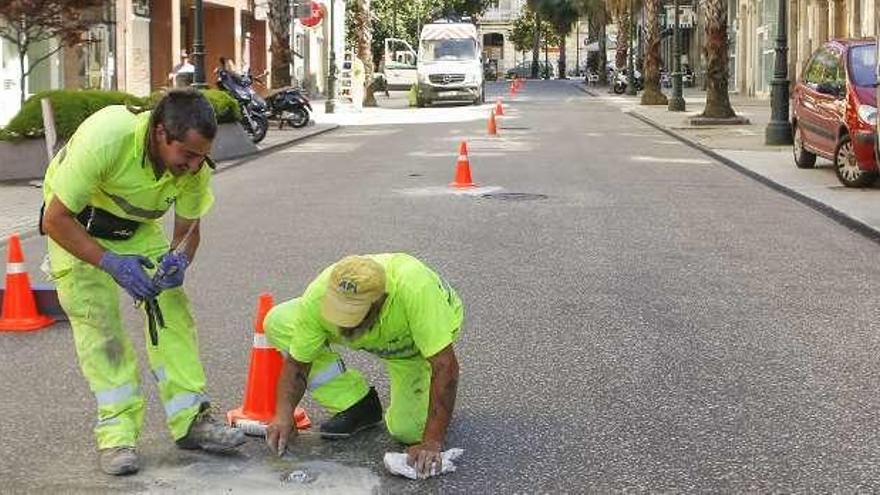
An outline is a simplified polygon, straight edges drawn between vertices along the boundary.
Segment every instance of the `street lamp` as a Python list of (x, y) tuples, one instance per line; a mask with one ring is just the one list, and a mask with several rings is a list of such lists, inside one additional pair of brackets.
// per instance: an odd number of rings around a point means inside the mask
[[(668, 102), (668, 111), (681, 112), (686, 110), (686, 104), (682, 94), (681, 52), (680, 39), (680, 23), (679, 0), (674, 0), (673, 4), (674, 12), (674, 19), (673, 38), (672, 42), (673, 54), (672, 89), (672, 95)], [(779, 0), (783, 2), (788, 0)]]
[(792, 129), (789, 119), (789, 83), (787, 69), (787, 17), (786, 8), (787, 0), (778, 0), (778, 33), (776, 41), (774, 78), (771, 83), (771, 119), (765, 130), (765, 144), (772, 145), (778, 145), (793, 144)]
[(207, 88), (205, 76), (204, 53), (205, 46), (204, 41), (204, 25), (203, 4), (203, 0), (194, 0), (194, 16), (193, 21), (194, 27), (192, 52), (194, 67), (193, 82), (192, 86), (198, 89), (203, 89)]
[(330, 24), (329, 28), (330, 34), (329, 40), (330, 44), (329, 59), (329, 65), (327, 79), (327, 99), (325, 103), (325, 112), (329, 114), (335, 113), (336, 99), (336, 64), (335, 41), (335, 0), (330, 0)]
[(628, 67), (627, 72), (627, 81), (626, 94), (634, 97), (637, 93), (635, 83), (634, 60), (634, 50), (633, 42), (635, 38), (635, 22), (634, 1), (630, 0), (629, 4), (630, 8), (630, 15), (629, 24), (630, 36), (627, 63)]

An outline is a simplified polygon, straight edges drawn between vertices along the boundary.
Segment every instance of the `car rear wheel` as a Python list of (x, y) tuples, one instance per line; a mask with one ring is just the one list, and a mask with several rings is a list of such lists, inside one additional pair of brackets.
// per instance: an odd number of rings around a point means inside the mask
[(816, 161), (816, 155), (806, 150), (803, 143), (803, 136), (799, 126), (795, 125), (793, 132), (793, 152), (795, 164), (799, 168), (805, 169), (814, 168)]
[(837, 144), (834, 157), (834, 167), (836, 175), (842, 184), (847, 187), (865, 187), (871, 185), (877, 178), (877, 173), (873, 172), (865, 171), (859, 168), (858, 161), (854, 151), (850, 137), (848, 135), (844, 135)]

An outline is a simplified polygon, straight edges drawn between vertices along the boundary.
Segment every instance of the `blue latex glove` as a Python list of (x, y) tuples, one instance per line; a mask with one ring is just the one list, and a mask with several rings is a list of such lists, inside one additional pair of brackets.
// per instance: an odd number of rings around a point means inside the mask
[(100, 267), (113, 277), (117, 284), (127, 291), (134, 299), (140, 301), (156, 297), (159, 291), (142, 267), (153, 268), (154, 264), (146, 257), (138, 255), (119, 255), (107, 250), (101, 259)]
[(155, 283), (158, 288), (162, 290), (174, 288), (181, 286), (184, 281), (185, 271), (189, 264), (189, 259), (185, 253), (176, 253), (172, 251), (162, 256), (159, 261), (159, 267), (156, 272)]

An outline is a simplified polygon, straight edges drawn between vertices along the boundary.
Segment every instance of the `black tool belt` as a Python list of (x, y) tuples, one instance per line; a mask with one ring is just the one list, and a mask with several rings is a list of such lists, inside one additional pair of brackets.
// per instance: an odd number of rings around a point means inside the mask
[(91, 206), (87, 206), (84, 210), (77, 215), (77, 219), (91, 236), (98, 238), (110, 240), (127, 240), (133, 237), (138, 228), (141, 224), (139, 222), (119, 217), (105, 210)]

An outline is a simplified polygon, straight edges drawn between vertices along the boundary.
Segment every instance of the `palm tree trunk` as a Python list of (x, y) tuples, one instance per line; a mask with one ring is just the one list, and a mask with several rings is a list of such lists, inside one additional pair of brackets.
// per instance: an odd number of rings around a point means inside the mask
[[(603, 12), (601, 23), (601, 26), (599, 38), (599, 85), (608, 85), (607, 74), (607, 43), (606, 18)], [(603, 10), (604, 12), (604, 5)]]
[(624, 11), (617, 16), (617, 48), (615, 62), (615, 68), (622, 69), (627, 66), (627, 60), (629, 41), (629, 29), (630, 25), (628, 12)]
[(531, 77), (536, 80), (539, 76), (538, 71), (541, 41), (541, 26), (540, 15), (535, 8), (535, 25), (534, 30), (535, 34), (533, 43), (532, 58)]
[(269, 20), (271, 35), (271, 53), (272, 57), (271, 82), (273, 88), (279, 88), (291, 85), (290, 70), (291, 58), (289, 32), (291, 19), (288, 0), (269, 0)]
[(735, 113), (730, 103), (728, 89), (729, 56), (728, 51), (728, 43), (727, 4), (726, 0), (702, 0), (706, 20), (705, 34), (707, 65), (707, 89), (706, 106), (702, 116), (713, 118), (730, 118), (735, 117)]
[(560, 45), (560, 49), (558, 63), (558, 67), (559, 79), (567, 79), (566, 70), (566, 47), (565, 38), (563, 35)]
[(641, 105), (668, 105), (668, 99), (662, 92), (660, 88), (660, 68), (661, 64), (659, 26), (659, 11), (662, 0), (646, 0), (645, 4), (647, 21), (646, 48), (644, 67), (644, 77), (645, 85), (641, 101)]
[(354, 13), (354, 20), (357, 56), (364, 65), (365, 71), (365, 88), (363, 105), (367, 107), (374, 107), (378, 105), (375, 98), (375, 88), (373, 84), (373, 77), (374, 71), (372, 51), (372, 29), (370, 0), (357, 0), (355, 4)]

